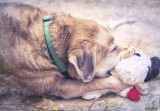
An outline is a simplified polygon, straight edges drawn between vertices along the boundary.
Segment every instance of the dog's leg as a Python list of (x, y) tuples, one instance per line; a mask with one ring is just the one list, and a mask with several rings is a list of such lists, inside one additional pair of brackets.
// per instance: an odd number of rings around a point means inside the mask
[(99, 98), (99, 97), (107, 92), (107, 90), (101, 90), (99, 91), (95, 91), (87, 93), (86, 93), (81, 97), (84, 99), (90, 100), (91, 99), (95, 99)]
[(147, 95), (150, 91), (150, 86), (146, 83), (145, 83), (139, 82), (141, 83), (137, 83), (135, 86), (136, 89), (143, 95)]
[(103, 91), (102, 94), (105, 94), (109, 92), (114, 92), (116, 93), (126, 88), (127, 86), (120, 80), (116, 77), (115, 76), (111, 76), (107, 78), (101, 78), (93, 79), (92, 81), (88, 82), (84, 82), (81, 80), (69, 79), (58, 76), (56, 76), (52, 75), (49, 71), (43, 71), (43, 73), (38, 73), (32, 72), (24, 74), (25, 72), (20, 74), (22, 74), (23, 75), (19, 75), (20, 80), (18, 79), (16, 83), (19, 81), (20, 82), (19, 85), (22, 86), (20, 89), (27, 93), (31, 92), (31, 94), (42, 95), (51, 95), (61, 97), (66, 99), (78, 97), (82, 97), (84, 95), (88, 93)]
[(105, 93), (110, 92), (118, 92), (126, 88), (127, 86), (120, 80), (114, 76), (109, 76), (111, 77), (105, 78), (93, 79), (91, 82), (85, 83), (80, 80), (72, 80), (60, 78), (58, 78), (57, 87), (55, 92), (53, 92), (54, 95), (62, 97), (66, 99), (77, 97), (80, 97), (87, 93), (95, 92), (96, 91), (105, 90)]

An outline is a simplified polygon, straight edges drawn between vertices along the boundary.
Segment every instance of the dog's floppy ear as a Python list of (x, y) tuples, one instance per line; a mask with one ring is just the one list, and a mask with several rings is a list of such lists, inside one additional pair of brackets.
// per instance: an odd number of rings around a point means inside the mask
[(95, 62), (96, 61), (95, 58), (96, 53), (88, 53), (84, 51), (81, 51), (81, 53), (77, 53), (71, 54), (69, 56), (69, 62), (74, 65), (75, 68), (78, 74), (82, 80), (84, 82), (88, 82), (92, 80), (94, 76)]
[(135, 49), (134, 47), (130, 47), (126, 52), (125, 51), (121, 58), (121, 60), (125, 59), (134, 55)]

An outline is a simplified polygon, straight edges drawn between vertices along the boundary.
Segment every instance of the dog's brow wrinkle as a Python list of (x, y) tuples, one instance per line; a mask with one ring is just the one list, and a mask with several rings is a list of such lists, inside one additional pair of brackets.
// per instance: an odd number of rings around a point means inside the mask
[(114, 38), (113, 37), (111, 38), (110, 39), (109, 41), (108, 44), (112, 44), (114, 42)]

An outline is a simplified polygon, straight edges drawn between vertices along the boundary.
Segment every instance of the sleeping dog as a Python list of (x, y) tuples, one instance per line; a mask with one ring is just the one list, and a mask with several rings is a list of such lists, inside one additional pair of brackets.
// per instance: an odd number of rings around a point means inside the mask
[[(127, 87), (125, 84), (115, 77), (111, 76), (107, 78), (107, 72), (113, 68), (120, 60), (124, 56), (128, 53), (128, 49), (119, 47), (115, 44), (113, 36), (110, 33), (104, 26), (98, 25), (95, 21), (91, 20), (81, 19), (75, 18), (67, 14), (61, 13), (54, 13), (48, 14), (47, 12), (38, 8), (29, 5), (14, 3), (2, 3), (0, 6), (0, 72), (0, 76), (4, 83), (9, 87), (10, 91), (14, 90), (20, 92), (24, 94), (45, 95), (52, 95), (61, 97), (67, 99), (76, 97), (80, 97), (86, 93), (99, 91), (103, 91), (105, 93), (112, 91), (113, 92), (118, 92), (122, 90)], [(63, 67), (55, 60), (53, 56), (54, 54), (62, 63)], [(47, 19), (43, 19), (46, 15), (50, 15)], [(46, 36), (49, 36), (49, 39), (46, 39)], [(46, 28), (43, 24), (47, 24)], [(96, 77), (104, 77), (102, 78), (94, 78)], [(46, 42), (50, 39), (49, 43)], [(50, 44), (52, 48), (50, 50)], [(55, 50), (53, 53), (53, 49)]]

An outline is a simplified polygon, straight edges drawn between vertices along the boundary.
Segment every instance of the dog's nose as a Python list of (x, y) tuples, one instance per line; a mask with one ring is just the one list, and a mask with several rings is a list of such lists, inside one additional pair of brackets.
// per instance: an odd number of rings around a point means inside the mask
[(107, 74), (111, 75), (111, 70), (110, 70), (106, 72)]
[(106, 72), (106, 77), (108, 77), (112, 75), (111, 72), (111, 70), (110, 70)]

